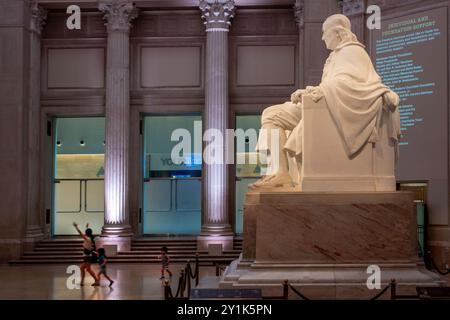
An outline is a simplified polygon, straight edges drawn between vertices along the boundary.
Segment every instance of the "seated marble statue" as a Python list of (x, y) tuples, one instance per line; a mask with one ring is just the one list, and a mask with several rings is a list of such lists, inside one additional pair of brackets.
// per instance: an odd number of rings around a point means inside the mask
[[(289, 172), (288, 156), (295, 157), (297, 162), (302, 161), (300, 156), (303, 152), (302, 139), (303, 124), (302, 115), (302, 102), (304, 97), (309, 96), (315, 103), (325, 99), (329, 113), (340, 137), (339, 147), (344, 149), (348, 159), (352, 159), (368, 144), (375, 144), (380, 137), (379, 131), (381, 118), (386, 118), (389, 143), (397, 149), (400, 132), (400, 122), (397, 108), (400, 102), (398, 95), (382, 83), (381, 79), (375, 70), (363, 44), (362, 45), (351, 31), (350, 21), (345, 15), (336, 14), (327, 18), (323, 25), (323, 34), (322, 39), (325, 43), (327, 48), (332, 51), (325, 64), (320, 86), (311, 86), (295, 91), (291, 96), (291, 101), (269, 107), (263, 111), (261, 120), (262, 128), (257, 145), (257, 151), (276, 158), (269, 160), (269, 167), (276, 161), (276, 169), (270, 167), (266, 176), (248, 187), (255, 189), (266, 187), (273, 188), (293, 185), (293, 181)], [(270, 139), (273, 130), (277, 131), (278, 140), (276, 144), (282, 150), (273, 150)], [(286, 136), (286, 131), (291, 131), (290, 135)]]

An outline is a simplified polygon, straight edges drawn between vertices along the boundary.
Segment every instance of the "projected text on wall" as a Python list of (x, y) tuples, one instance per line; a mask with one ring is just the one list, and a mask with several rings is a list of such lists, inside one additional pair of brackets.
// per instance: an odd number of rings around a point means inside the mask
[(442, 153), (446, 150), (447, 96), (447, 23), (446, 11), (441, 8), (397, 18), (382, 19), (382, 29), (372, 33), (371, 49), (372, 57), (378, 73), (385, 83), (401, 97), (400, 110), (402, 136), (400, 142), (400, 159), (397, 168), (397, 176), (399, 180), (420, 179), (431, 175), (438, 174), (437, 170), (441, 167), (440, 160), (445, 158)]

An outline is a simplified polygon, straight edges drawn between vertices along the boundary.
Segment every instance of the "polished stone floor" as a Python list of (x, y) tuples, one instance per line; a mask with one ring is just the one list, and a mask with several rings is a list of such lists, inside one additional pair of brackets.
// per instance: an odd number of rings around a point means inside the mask
[[(94, 300), (118, 299), (122, 300), (131, 299), (149, 299), (154, 300), (163, 299), (163, 282), (160, 278), (160, 266), (155, 264), (109, 264), (108, 269), (108, 274), (115, 282), (112, 287), (108, 287), (109, 282), (103, 279), (100, 287), (92, 287), (93, 279), (87, 274), (84, 287), (69, 289), (74, 286), (73, 273), (67, 273), (68, 265), (46, 265), (20, 266), (0, 265), (0, 299), (36, 299), (77, 300), (81, 299)], [(171, 284), (172, 290), (175, 293), (178, 283), (178, 279), (181, 269), (186, 264), (172, 264), (171, 269), (174, 274)], [(215, 279), (215, 267), (200, 267), (200, 277), (203, 283), (208, 279)], [(209, 284), (214, 285), (213, 281), (209, 280)]]

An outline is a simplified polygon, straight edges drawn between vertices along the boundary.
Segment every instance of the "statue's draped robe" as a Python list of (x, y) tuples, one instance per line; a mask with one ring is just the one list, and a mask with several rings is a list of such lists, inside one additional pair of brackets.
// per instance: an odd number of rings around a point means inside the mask
[[(325, 65), (321, 83), (312, 94), (314, 101), (324, 96), (331, 115), (344, 142), (347, 155), (352, 158), (366, 143), (378, 141), (378, 131), (383, 111), (389, 113), (388, 134), (398, 146), (398, 139), (400, 135), (400, 120), (397, 108), (399, 100), (396, 94), (383, 84), (362, 44), (358, 42), (349, 42), (340, 45), (331, 53)], [(302, 120), (291, 133), (284, 148), (292, 155), (299, 156), (302, 152)]]

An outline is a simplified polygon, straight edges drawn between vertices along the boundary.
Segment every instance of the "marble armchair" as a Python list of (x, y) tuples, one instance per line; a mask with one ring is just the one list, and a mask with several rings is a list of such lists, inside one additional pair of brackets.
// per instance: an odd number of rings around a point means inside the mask
[(324, 99), (314, 102), (310, 96), (303, 96), (303, 122), (302, 143), (303, 151), (301, 155), (301, 162), (299, 178), (300, 189), (304, 192), (315, 192), (319, 191), (330, 192), (355, 192), (392, 191), (396, 190), (395, 170), (396, 144), (389, 138), (388, 129), (388, 114), (383, 111), (378, 132), (380, 138), (374, 143), (367, 143), (351, 159), (346, 154), (343, 140), (338, 131)]

